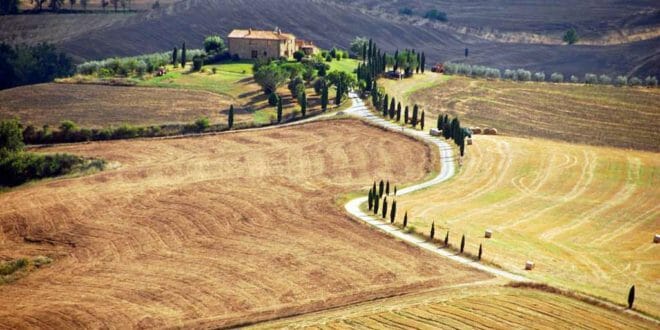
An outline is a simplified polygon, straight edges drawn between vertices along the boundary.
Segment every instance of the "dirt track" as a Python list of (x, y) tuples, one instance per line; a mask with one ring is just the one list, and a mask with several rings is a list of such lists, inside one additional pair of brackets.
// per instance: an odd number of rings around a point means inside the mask
[[(0, 195), (0, 258), (45, 254), (55, 257), (54, 264), (0, 289), (0, 317), (7, 328), (40, 326), (62, 328), (89, 326), (227, 326), (314, 310), (431, 287), (485, 279), (489, 276), (458, 266), (391, 239), (348, 218), (334, 199), (344, 192), (366, 187), (373, 178), (385, 177), (399, 183), (420, 180), (433, 166), (430, 148), (411, 140), (352, 120), (310, 123), (299, 127), (226, 135), (158, 141), (123, 141), (59, 147), (61, 151), (100, 157), (121, 164), (119, 168), (87, 177), (44, 182)], [(56, 245), (24, 243), (24, 237), (52, 239)]]

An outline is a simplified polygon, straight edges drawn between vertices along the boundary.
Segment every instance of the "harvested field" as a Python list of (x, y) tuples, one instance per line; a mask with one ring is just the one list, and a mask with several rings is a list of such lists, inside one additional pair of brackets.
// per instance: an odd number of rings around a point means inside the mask
[(435, 87), (417, 90), (410, 95), (410, 101), (419, 103), (428, 114), (427, 125), (434, 126), (437, 113), (447, 111), (453, 115), (458, 115), (464, 125), (487, 127), (496, 127), (501, 134), (539, 137), (587, 144), (611, 146), (645, 150), (660, 151), (660, 88), (620, 88), (612, 86), (540, 83), (524, 83), (505, 81), (489, 81), (455, 76), (448, 80), (439, 82)]
[[(536, 280), (584, 292), (624, 304), (631, 284), (637, 287), (635, 308), (656, 316), (660, 315), (660, 296), (658, 245), (653, 243), (654, 234), (660, 232), (660, 158), (657, 153), (575, 145), (538, 139), (478, 135), (467, 149), (464, 163), (456, 177), (447, 183), (397, 199), (398, 207), (409, 210), (409, 223), (426, 236), (433, 220), (436, 225), (436, 235), (442, 238), (449, 231), (451, 244), (457, 247), (463, 233), (467, 238), (466, 251), (475, 255), (483, 242), (484, 260)], [(533, 270), (526, 273), (523, 269), (527, 259), (535, 263)], [(492, 239), (483, 238), (486, 228), (494, 230)]]
[(300, 327), (314, 329), (393, 328), (428, 329), (462, 329), (466, 328), (493, 329), (584, 329), (588, 328), (637, 329), (653, 329), (655, 324), (626, 315), (622, 313), (608, 310), (566, 297), (537, 290), (495, 286), (473, 286), (444, 289), (424, 294), (386, 299), (331, 311), (311, 314), (257, 325), (255, 328), (270, 329), (289, 327)]
[[(434, 151), (419, 142), (350, 119), (311, 123), (295, 127), (180, 139), (121, 141), (64, 146), (45, 150), (100, 157), (119, 167), (86, 177), (47, 181), (0, 194), (0, 259), (46, 255), (53, 258), (53, 264), (9, 285), (3, 286), (0, 301), (0, 317), (7, 328), (26, 327), (221, 327), (268, 319), (429, 288), (489, 279), (489, 275), (446, 261), (395, 240), (347, 217), (336, 199), (346, 192), (367, 188), (374, 178), (388, 178), (400, 183), (419, 180), (436, 167)], [(49, 244), (27, 243), (25, 237), (36, 243), (40, 238)]]
[[(175, 123), (190, 123), (202, 116), (206, 116), (213, 122), (226, 122), (226, 111), (231, 101), (228, 97), (203, 91), (188, 91), (172, 89), (128, 87), (74, 84), (64, 84), (51, 83), (47, 84), (26, 86), (0, 91), (0, 120), (18, 116), (24, 124), (32, 123), (38, 128), (46, 124), (57, 128), (62, 120), (71, 120), (83, 127), (104, 127), (123, 124), (144, 125)], [(251, 114), (237, 111), (235, 120), (238, 122), (251, 120)]]

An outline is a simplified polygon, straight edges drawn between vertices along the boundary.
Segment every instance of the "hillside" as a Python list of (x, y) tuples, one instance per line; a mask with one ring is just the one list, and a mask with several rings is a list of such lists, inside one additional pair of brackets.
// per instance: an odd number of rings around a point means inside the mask
[[(660, 74), (660, 40), (651, 33), (649, 39), (607, 46), (580, 45), (568, 46), (540, 42), (523, 44), (476, 33), (463, 33), (458, 29), (422, 21), (403, 19), (395, 13), (391, 15), (360, 7), (360, 4), (329, 3), (311, 0), (254, 1), (234, 0), (189, 0), (178, 2), (165, 9), (118, 18), (112, 15), (81, 18), (87, 23), (86, 34), (74, 28), (51, 37), (59, 46), (79, 59), (95, 59), (118, 55), (131, 55), (166, 50), (186, 40), (194, 47), (199, 47), (204, 36), (213, 33), (225, 35), (234, 27), (249, 27), (271, 29), (277, 26), (302, 38), (314, 40), (318, 45), (328, 48), (337, 45), (345, 48), (356, 35), (371, 36), (385, 50), (394, 51), (396, 47), (410, 47), (425, 51), (429, 62), (463, 59), (463, 48), (470, 48), (469, 62), (505, 68), (516, 67), (581, 75), (587, 72), (615, 74)], [(0, 39), (12, 42), (50, 40), (50, 26), (58, 28), (60, 20), (69, 22), (73, 19), (67, 15), (26, 15), (0, 18), (0, 35)], [(635, 2), (625, 7), (612, 7), (589, 22), (592, 29), (598, 28), (593, 22), (598, 18), (618, 22), (618, 26), (637, 18), (634, 13), (648, 9), (650, 5), (645, 2)], [(525, 31), (533, 31), (543, 24), (540, 17), (527, 14), (531, 7), (522, 8), (524, 19), (507, 21)], [(463, 15), (474, 19), (464, 24), (484, 27), (496, 20), (497, 15), (490, 21), (485, 18), (492, 6), (484, 7), (480, 15), (475, 14), (480, 6), (474, 6)], [(596, 9), (594, 4), (580, 7), (575, 11), (587, 17)], [(566, 18), (559, 28), (550, 29), (550, 34), (556, 34), (567, 26)], [(558, 18), (565, 14), (565, 9), (550, 12)], [(601, 27), (605, 31), (617, 31), (608, 27)], [(657, 24), (647, 22), (653, 30)], [(507, 11), (501, 9), (499, 18)], [(456, 24), (462, 23), (459, 14)], [(452, 8), (463, 8), (455, 3)]]

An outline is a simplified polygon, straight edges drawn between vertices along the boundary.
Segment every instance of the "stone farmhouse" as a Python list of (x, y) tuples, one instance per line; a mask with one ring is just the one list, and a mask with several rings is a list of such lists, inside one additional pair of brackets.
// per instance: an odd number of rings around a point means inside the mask
[(238, 29), (233, 30), (228, 36), (228, 42), (229, 52), (232, 56), (236, 55), (242, 59), (270, 59), (283, 57), (286, 58), (292, 58), (294, 52), (299, 50), (304, 52), (308, 56), (316, 53), (319, 49), (310, 41), (296, 39), (295, 35), (287, 33), (282, 33), (280, 29), (275, 29), (274, 31), (260, 30), (254, 30), (250, 28), (246, 30)]

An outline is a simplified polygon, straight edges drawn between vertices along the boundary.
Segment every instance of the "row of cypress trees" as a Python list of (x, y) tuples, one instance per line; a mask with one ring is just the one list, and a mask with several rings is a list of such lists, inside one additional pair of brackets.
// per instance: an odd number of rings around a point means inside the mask
[(409, 106), (402, 107), (401, 102), (396, 102), (395, 96), (390, 99), (388, 94), (381, 95), (377, 92), (372, 92), (372, 102), (378, 111), (384, 118), (388, 118), (397, 122), (401, 122), (403, 120), (404, 125), (410, 125), (416, 129), (418, 124), (421, 130), (424, 130), (425, 120), (425, 113), (422, 109), (420, 113), (420, 108), (416, 103), (412, 108), (412, 114)]
[(398, 49), (393, 56), (388, 54), (380, 49), (371, 38), (368, 43), (363, 44), (362, 59), (363, 63), (359, 64), (356, 72), (358, 81), (364, 81), (364, 87), (366, 91), (377, 91), (376, 80), (386, 72), (389, 64), (395, 71), (401, 67), (405, 67), (405, 75), (409, 76), (415, 73), (425, 73), (425, 56), (424, 52), (419, 53), (414, 50), (406, 50), (400, 54)]
[(466, 138), (472, 138), (472, 132), (467, 128), (461, 127), (459, 118), (453, 118), (450, 122), (448, 114), (439, 114), (437, 121), (437, 129), (442, 131), (443, 137), (446, 139), (452, 139), (457, 146), (459, 147), (460, 151), (461, 157), (464, 156)]

